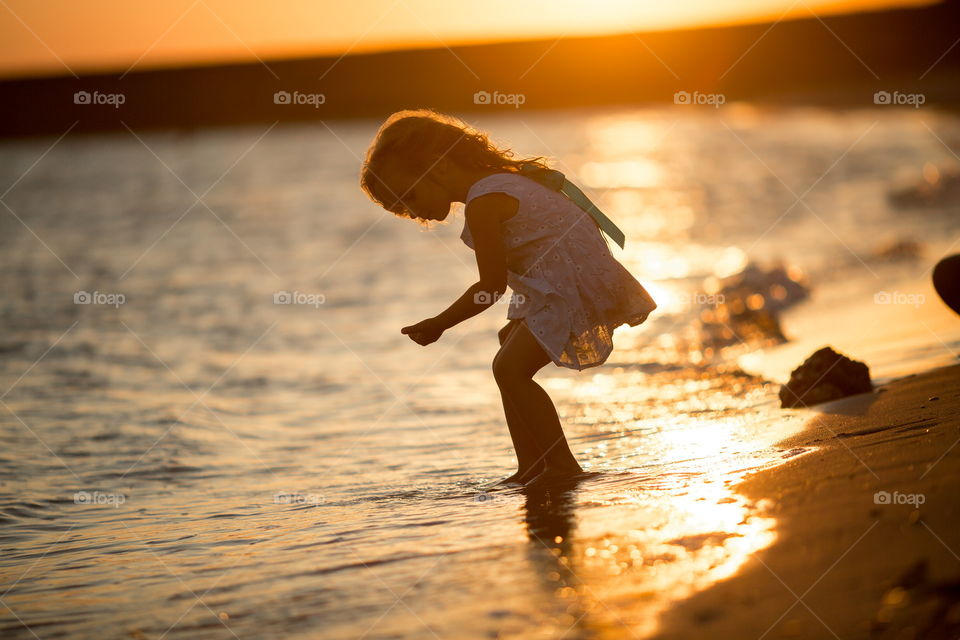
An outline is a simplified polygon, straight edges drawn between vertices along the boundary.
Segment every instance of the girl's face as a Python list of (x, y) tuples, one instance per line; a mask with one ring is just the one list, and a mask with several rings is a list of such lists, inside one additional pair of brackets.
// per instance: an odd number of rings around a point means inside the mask
[(396, 181), (397, 196), (401, 198), (401, 204), (408, 212), (417, 217), (430, 220), (444, 220), (449, 214), (452, 201), (448, 192), (432, 173), (419, 177), (412, 175), (400, 175)]

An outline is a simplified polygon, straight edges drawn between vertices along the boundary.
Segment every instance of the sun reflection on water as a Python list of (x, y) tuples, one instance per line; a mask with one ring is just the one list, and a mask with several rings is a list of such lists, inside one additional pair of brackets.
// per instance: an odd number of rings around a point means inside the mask
[(587, 162), (581, 166), (580, 175), (586, 184), (595, 188), (619, 188), (623, 187), (648, 188), (660, 186), (664, 178), (663, 171), (659, 164), (651, 161), (641, 160), (626, 160), (613, 162)]
[[(646, 637), (656, 632), (659, 616), (673, 604), (735, 574), (756, 553), (774, 542), (776, 521), (768, 513), (769, 501), (751, 502), (733, 488), (747, 474), (781, 461), (774, 443), (797, 428), (776, 417), (765, 382), (717, 367), (700, 373), (687, 369), (671, 374), (649, 375), (626, 366), (615, 372), (596, 373), (571, 385), (566, 378), (550, 378), (547, 386), (582, 408), (582, 414), (565, 419), (592, 427), (579, 453), (586, 469), (620, 469), (588, 481), (566, 495), (527, 496), (527, 517), (534, 567), (549, 576), (550, 594), (558, 609), (550, 619), (551, 634), (570, 632), (571, 637)], [(679, 289), (669, 283), (656, 283), (661, 292)]]
[[(745, 472), (729, 472), (692, 477), (650, 474), (639, 480), (628, 473), (591, 482), (576, 498), (577, 491), (527, 492), (525, 509), (530, 545), (528, 556), (546, 598), (553, 605), (539, 625), (545, 637), (638, 637), (646, 637), (656, 632), (659, 616), (676, 602), (735, 574), (753, 554), (775, 541), (775, 520), (765, 514), (766, 504), (752, 504), (729, 488)], [(530, 637), (523, 634), (508, 634), (503, 637)]]

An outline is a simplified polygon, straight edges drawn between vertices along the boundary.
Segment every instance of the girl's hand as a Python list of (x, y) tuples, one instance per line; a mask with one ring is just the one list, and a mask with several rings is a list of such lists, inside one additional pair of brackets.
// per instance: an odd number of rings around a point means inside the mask
[(400, 333), (409, 335), (411, 339), (423, 346), (429, 345), (439, 339), (445, 329), (433, 318), (429, 318), (418, 323), (402, 328)]

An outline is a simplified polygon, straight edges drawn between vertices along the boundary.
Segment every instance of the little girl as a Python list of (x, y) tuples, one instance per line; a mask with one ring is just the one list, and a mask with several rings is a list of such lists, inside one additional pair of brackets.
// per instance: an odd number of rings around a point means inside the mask
[(584, 473), (567, 445), (556, 409), (545, 391), (532, 378), (546, 363), (579, 370), (603, 364), (613, 349), (612, 335), (616, 326), (641, 324), (656, 305), (642, 285), (612, 256), (596, 221), (572, 200), (537, 179), (550, 173), (542, 157), (514, 160), (512, 151), (496, 148), (485, 134), (452, 117), (425, 109), (395, 112), (383, 123), (366, 155), (361, 174), (361, 188), (374, 201), (395, 215), (412, 219), (425, 226), (432, 220), (446, 220), (453, 202), (465, 203), (465, 222), (461, 238), (475, 253), (480, 279), (440, 314), (400, 330), (421, 346), (436, 342), (444, 331), (490, 307), (509, 286), (513, 293), (507, 312), (508, 324), (499, 331), (500, 348), (491, 364), (518, 461), (518, 471), (501, 483), (539, 483)]

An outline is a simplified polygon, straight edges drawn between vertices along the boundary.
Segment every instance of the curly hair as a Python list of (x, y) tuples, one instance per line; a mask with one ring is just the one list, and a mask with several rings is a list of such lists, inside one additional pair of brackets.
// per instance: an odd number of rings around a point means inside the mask
[(549, 170), (545, 156), (516, 159), (512, 150), (494, 145), (486, 134), (472, 127), (458, 118), (429, 109), (399, 110), (390, 115), (379, 129), (367, 152), (361, 169), (360, 186), (370, 199), (397, 216), (415, 220), (423, 226), (430, 226), (428, 221), (413, 214), (401, 203), (404, 193), (389, 184), (391, 169), (400, 166), (405, 171), (420, 176), (426, 175), (442, 159), (447, 159), (463, 168), (512, 172), (519, 173), (524, 165)]

